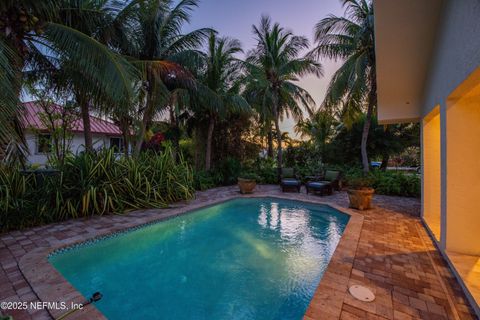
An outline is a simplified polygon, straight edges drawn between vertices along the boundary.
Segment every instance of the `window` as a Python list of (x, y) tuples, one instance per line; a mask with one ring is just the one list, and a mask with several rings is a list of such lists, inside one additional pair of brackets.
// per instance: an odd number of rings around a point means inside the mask
[(119, 137), (111, 137), (110, 140), (110, 148), (115, 150), (113, 151), (117, 153), (125, 151), (124, 150), (123, 141), (123, 138)]
[(37, 137), (37, 153), (43, 154), (50, 153), (52, 149), (51, 139), (51, 135), (49, 134), (39, 134)]

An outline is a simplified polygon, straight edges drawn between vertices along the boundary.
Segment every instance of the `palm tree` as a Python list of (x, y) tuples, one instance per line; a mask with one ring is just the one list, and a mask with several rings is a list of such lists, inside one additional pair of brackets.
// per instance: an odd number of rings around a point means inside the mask
[(135, 149), (136, 155), (140, 152), (145, 134), (154, 118), (160, 111), (164, 111), (169, 107), (173, 123), (175, 119), (176, 94), (172, 94), (177, 88), (194, 89), (196, 81), (186, 67), (197, 60), (199, 53), (196, 49), (201, 45), (211, 30), (206, 28), (196, 30), (183, 34), (182, 29), (185, 24), (189, 23), (191, 11), (198, 6), (198, 0), (182, 0), (178, 2), (171, 0), (132, 0), (118, 15), (116, 19), (117, 28), (112, 45), (131, 60), (142, 74), (142, 89), (144, 93), (139, 95), (143, 101), (139, 101), (141, 118)]
[(343, 4), (346, 8), (346, 17), (329, 16), (321, 20), (315, 27), (315, 34), (316, 48), (312, 51), (312, 55), (345, 61), (333, 76), (328, 88), (324, 103), (325, 107), (334, 107), (342, 105), (344, 109), (343, 114), (352, 115), (351, 109), (362, 109), (366, 104), (366, 120), (363, 128), (361, 144), (361, 151), (363, 170), (366, 174), (369, 170), (369, 164), (367, 152), (367, 140), (372, 118), (377, 102), (377, 90), (375, 60), (374, 35), (374, 21), (373, 4), (366, 0), (343, 0)]
[(322, 74), (321, 65), (311, 56), (300, 57), (301, 51), (308, 49), (308, 39), (301, 36), (296, 36), (290, 31), (284, 29), (277, 23), (272, 25), (269, 17), (263, 15), (259, 26), (253, 26), (253, 32), (257, 41), (257, 47), (249, 53), (247, 59), (247, 84), (246, 95), (264, 116), (264, 119), (272, 119), (275, 125), (277, 148), (277, 157), (278, 175), (281, 176), (282, 160), (282, 134), (279, 124), (283, 117), (292, 115), (297, 120), (301, 119), (303, 114), (302, 107), (312, 114), (311, 107), (314, 106), (314, 101), (308, 92), (296, 84), (300, 76), (312, 73), (318, 76)]
[[(58, 71), (53, 77), (65, 79), (63, 84), (72, 93), (80, 109), (80, 113), (82, 117), (85, 150), (89, 152), (93, 151), (93, 140), (90, 121), (90, 112), (94, 109), (98, 112), (110, 112), (115, 110), (110, 110), (112, 105), (120, 105), (129, 100), (133, 93), (124, 96), (122, 100), (115, 99), (111, 99), (107, 93), (103, 92), (97, 96), (91, 95), (91, 82), (84, 72), (71, 67), (72, 62), (69, 56), (64, 55), (59, 58), (60, 67)], [(87, 0), (73, 1), (67, 11), (61, 15), (66, 24), (108, 46), (110, 45), (111, 39), (110, 35), (116, 27), (115, 23), (115, 19), (118, 14), (124, 7), (118, 5), (112, 4), (107, 1)], [(132, 81), (137, 80), (138, 76), (129, 80)]]
[(335, 128), (337, 124), (335, 117), (331, 114), (329, 110), (324, 109), (320, 109), (313, 114), (308, 120), (304, 121), (300, 121), (296, 124), (295, 128), (295, 132), (302, 138), (308, 137), (313, 142), (315, 147), (317, 147), (322, 157), (324, 157), (327, 144), (333, 137), (335, 133)]
[[(62, 61), (69, 61), (68, 69), (81, 73), (83, 77), (83, 88), (88, 91), (92, 99), (98, 99), (106, 95), (113, 101), (122, 101), (131, 94), (131, 79), (135, 77), (135, 71), (127, 61), (87, 34), (75, 28), (73, 18), (82, 19), (85, 25), (94, 26), (102, 19), (96, 14), (92, 14), (89, 0), (75, 8), (69, 0), (46, 0), (42, 1), (30, 0), (5, 0), (0, 3), (0, 86), (4, 92), (0, 95), (0, 107), (3, 115), (0, 124), (0, 141), (5, 142), (15, 140), (21, 133), (14, 135), (12, 128), (18, 128), (19, 118), (21, 112), (19, 99), (25, 72), (31, 73), (37, 73), (39, 77), (58, 73)], [(55, 81), (55, 76), (50, 78)]]
[(203, 57), (204, 69), (199, 80), (212, 92), (206, 94), (207, 100), (200, 98), (199, 107), (196, 111), (203, 114), (207, 118), (208, 124), (206, 144), (205, 163), (205, 170), (210, 170), (211, 166), (212, 146), (213, 133), (216, 121), (223, 117), (228, 113), (233, 112), (250, 112), (250, 107), (246, 100), (239, 94), (240, 84), (239, 80), (242, 66), (242, 62), (235, 55), (242, 52), (240, 41), (223, 37), (219, 37), (213, 32), (211, 32), (208, 41), (208, 51)]

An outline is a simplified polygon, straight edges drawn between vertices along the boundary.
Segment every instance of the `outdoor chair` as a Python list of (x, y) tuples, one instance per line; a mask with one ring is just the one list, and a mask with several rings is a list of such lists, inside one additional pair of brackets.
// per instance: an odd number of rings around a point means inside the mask
[(289, 190), (294, 189), (295, 191), (300, 192), (301, 186), (301, 182), (296, 176), (293, 168), (282, 168), (281, 179), (280, 186), (281, 184), (282, 192), (291, 189)]
[(331, 195), (335, 189), (338, 191), (341, 189), (340, 184), (341, 172), (333, 170), (326, 170), (323, 176), (314, 179), (306, 182), (306, 189), (307, 193), (317, 193), (321, 195)]

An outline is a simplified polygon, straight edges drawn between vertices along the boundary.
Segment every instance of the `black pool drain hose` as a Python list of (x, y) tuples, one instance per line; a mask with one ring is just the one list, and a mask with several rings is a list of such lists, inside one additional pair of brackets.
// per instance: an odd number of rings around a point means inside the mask
[[(103, 295), (99, 292), (95, 292), (89, 299), (82, 304), (83, 306), (84, 307), (88, 305), (98, 301), (102, 299)], [(64, 319), (77, 311), (81, 309), (76, 308), (67, 312), (58, 318), (57, 319), (57, 320), (61, 320)]]

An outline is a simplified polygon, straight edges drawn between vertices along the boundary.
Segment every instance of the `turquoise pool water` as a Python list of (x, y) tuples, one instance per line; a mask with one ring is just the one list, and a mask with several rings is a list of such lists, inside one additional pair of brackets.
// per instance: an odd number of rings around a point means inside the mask
[(51, 256), (50, 261), (74, 287), (87, 297), (99, 290), (103, 295), (102, 300), (96, 303), (97, 308), (110, 319), (301, 319), (327, 266), (348, 221), (348, 216), (330, 207), (270, 198), (253, 198), (232, 200), (90, 244), (77, 247)]

